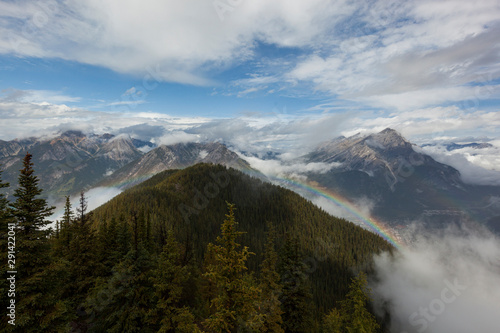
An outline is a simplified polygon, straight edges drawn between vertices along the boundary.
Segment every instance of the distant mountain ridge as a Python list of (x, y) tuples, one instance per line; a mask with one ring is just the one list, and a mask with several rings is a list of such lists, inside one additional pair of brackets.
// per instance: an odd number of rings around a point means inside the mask
[(96, 186), (105, 186), (120, 183), (125, 183), (130, 180), (125, 187), (130, 186), (164, 170), (184, 168), (199, 163), (219, 164), (241, 170), (251, 170), (250, 165), (221, 143), (181, 143), (173, 145), (156, 147), (153, 143), (130, 137), (125, 134), (115, 135), (107, 133), (100, 135), (91, 134), (87, 135), (79, 131), (67, 131), (55, 137), (47, 138), (32, 138), (20, 140), (0, 141), (0, 166), (4, 171), (2, 176), (4, 180), (11, 183), (8, 194), (12, 194), (17, 184), (17, 179), (22, 159), (27, 152), (32, 153), (36, 173), (40, 181), (40, 187), (44, 189), (44, 195), (60, 200), (66, 195), (74, 195), (83, 190), (87, 190)]
[[(394, 226), (405, 225), (416, 220), (435, 226), (445, 225), (450, 219), (472, 221), (497, 221), (500, 216), (500, 205), (495, 204), (500, 196), (500, 186), (482, 186), (466, 184), (461, 180), (459, 171), (452, 167), (438, 162), (407, 140), (396, 131), (389, 128), (378, 133), (337, 138), (322, 144), (308, 154), (301, 157), (299, 163), (319, 162), (336, 165), (326, 172), (310, 172), (306, 174), (308, 180), (353, 202), (366, 199), (373, 204), (372, 215)], [(69, 131), (52, 138), (0, 141), (0, 167), (4, 170), (3, 179), (12, 184), (7, 195), (13, 195), (23, 155), (28, 151), (32, 154), (36, 172), (45, 195), (60, 200), (66, 195), (74, 195), (81, 191), (100, 186), (117, 186), (123, 189), (143, 181), (160, 172), (171, 169), (181, 169), (200, 163), (219, 164), (239, 170), (261, 179), (265, 178), (258, 170), (254, 170), (244, 159), (221, 143), (182, 143), (156, 147), (153, 143), (132, 138), (125, 134), (87, 135), (77, 131)], [(277, 155), (269, 152), (264, 159), (276, 159)]]
[[(469, 148), (480, 149), (489, 148), (493, 147), (493, 145), (489, 143), (485, 142), (479, 142), (481, 143), (475, 142), (463, 144), (459, 144), (452, 142), (448, 143), (445, 143), (443, 146), (449, 151), (451, 151), (465, 148)], [(423, 144), (422, 147), (433, 146), (437, 146), (437, 144)]]
[(220, 143), (180, 143), (172, 145), (162, 145), (150, 151), (139, 158), (123, 167), (101, 181), (98, 185), (103, 186), (115, 185), (120, 184), (121, 187), (127, 188), (160, 172), (173, 169), (182, 169), (200, 163), (219, 164), (239, 170), (251, 170), (250, 165), (236, 154)]
[(500, 215), (499, 209), (488, 204), (493, 198), (500, 197), (500, 186), (480, 186), (465, 184), (461, 179), (459, 171), (450, 166), (437, 162), (408, 141), (396, 131), (388, 128), (378, 133), (365, 136), (357, 135), (347, 138), (341, 137), (322, 144), (315, 150), (302, 158), (307, 162), (341, 163), (327, 173), (308, 173), (308, 179), (353, 201), (363, 198), (371, 200), (374, 204), (373, 215), (394, 225), (407, 224), (416, 219), (434, 226), (444, 224), (453, 216), (453, 220), (479, 221), (484, 222), (492, 217)]
[(441, 187), (449, 189), (450, 186), (461, 187), (460, 173), (456, 169), (438, 162), (429, 156), (414, 150), (413, 145), (396, 131), (388, 128), (379, 133), (363, 136), (358, 135), (348, 138), (339, 138), (323, 144), (317, 150), (305, 156), (308, 162), (342, 163), (340, 169), (344, 171), (363, 171), (371, 177), (380, 177), (385, 179), (387, 185), (392, 189), (418, 166), (426, 165), (436, 170), (434, 179)]
[(142, 156), (142, 152), (137, 149), (146, 143), (134, 141), (128, 136), (115, 136), (111, 134), (95, 135), (86, 135), (78, 131), (67, 131), (56, 137), (48, 138), (5, 141), (0, 142), (0, 150), (1, 154), (0, 163), (4, 171), (3, 176), (5, 180), (11, 183), (11, 192), (16, 185), (18, 173), (21, 166), (21, 160), (27, 152), (33, 155), (33, 161), (35, 165), (35, 170), (40, 181), (40, 187), (44, 189), (44, 194), (58, 198), (68, 194), (74, 194), (94, 184), (107, 174)]

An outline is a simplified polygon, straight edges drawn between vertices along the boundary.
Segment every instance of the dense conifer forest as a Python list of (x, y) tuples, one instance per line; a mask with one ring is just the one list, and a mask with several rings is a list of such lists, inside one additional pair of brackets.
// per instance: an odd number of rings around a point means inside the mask
[[(62, 219), (49, 228), (52, 208), (43, 200), (30, 155), (26, 154), (13, 201), (0, 196), (1, 248), (3, 277), (0, 284), (2, 310), (10, 305), (7, 259), (10, 253), (9, 230), (15, 232), (15, 326), (10, 324), (11, 317), (3, 315), (1, 319), (1, 332), (382, 332), (381, 325), (369, 311), (369, 292), (366, 280), (374, 254), (393, 249), (383, 239), (347, 221), (333, 217), (295, 193), (218, 165), (199, 164), (186, 169), (165, 171), (126, 191), (92, 212), (88, 212), (86, 195), (82, 192), (77, 207), (72, 207), (68, 196)], [(10, 186), (0, 181), (0, 188)]]

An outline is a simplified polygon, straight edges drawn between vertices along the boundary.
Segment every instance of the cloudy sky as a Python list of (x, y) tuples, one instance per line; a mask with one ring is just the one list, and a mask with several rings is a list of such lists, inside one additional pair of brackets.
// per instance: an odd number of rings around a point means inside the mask
[(72, 128), (101, 132), (129, 131), (137, 136), (149, 137), (161, 143), (206, 139), (231, 141), (235, 145), (258, 148), (303, 148), (337, 136), (395, 128), (413, 142), (464, 139), (497, 142), (500, 122), (500, 1), (438, 0), (401, 1), (381, 0), (348, 1), (338, 0), (191, 0), (187, 1), (153, 0), (142, 2), (127, 0), (68, 0), (62, 1), (0, 0), (0, 139), (7, 140)]

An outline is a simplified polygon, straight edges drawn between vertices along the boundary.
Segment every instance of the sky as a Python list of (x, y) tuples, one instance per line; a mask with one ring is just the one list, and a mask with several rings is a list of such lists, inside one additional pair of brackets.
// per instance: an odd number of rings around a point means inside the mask
[[(215, 140), (227, 142), (241, 150), (261, 152), (265, 150), (304, 152), (320, 142), (342, 135), (376, 132), (388, 127), (396, 129), (412, 142), (487, 141), (500, 148), (500, 1), (421, 0), (417, 1), (265, 0), (151, 0), (144, 2), (125, 0), (47, 1), (1, 0), (0, 7), (0, 140), (52, 134), (67, 129), (79, 129), (89, 132), (129, 133), (134, 136), (165, 144), (186, 141)], [(462, 157), (483, 168), (495, 169), (496, 149), (485, 158), (464, 154), (445, 158), (456, 160)]]
[[(419, 148), (439, 161), (457, 167), (465, 182), (500, 185), (500, 0), (208, 0), (0, 0), (0, 140), (53, 135), (69, 129), (77, 129), (89, 133), (122, 133), (159, 144), (195, 141), (221, 141), (238, 151), (255, 153), (247, 159), (269, 173), (328, 170), (329, 165), (289, 165), (285, 161), (305, 153), (321, 142), (338, 137), (377, 132), (391, 126), (412, 142), (426, 147)], [(498, 263), (500, 251), (497, 239), (450, 238), (433, 242), (434, 249), (426, 243), (396, 258), (379, 257), (375, 268), (380, 280), (372, 285), (377, 299), (391, 306), (393, 331), (472, 332), (468, 325), (473, 324), (484, 332), (496, 332), (498, 327)], [(449, 152), (444, 146), (448, 143), (489, 142), (491, 147), (478, 150), (466, 147)], [(280, 151), (280, 162), (261, 159), (267, 151)], [(428, 307), (432, 317), (422, 317), (422, 307)]]

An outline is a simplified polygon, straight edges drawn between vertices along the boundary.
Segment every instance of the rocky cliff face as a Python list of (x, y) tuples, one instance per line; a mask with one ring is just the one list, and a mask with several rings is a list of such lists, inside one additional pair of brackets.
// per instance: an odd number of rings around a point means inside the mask
[(19, 170), (22, 166), (22, 160), (27, 151), (32, 154), (36, 173), (40, 181), (40, 187), (44, 189), (44, 195), (59, 197), (70, 194), (74, 194), (94, 184), (113, 171), (118, 169), (143, 155), (134, 145), (128, 136), (116, 137), (110, 134), (100, 135), (86, 135), (77, 131), (69, 131), (50, 139), (35, 139), (6, 141), (0, 142), (0, 163), (4, 172), (3, 179), (11, 183), (10, 194), (17, 184), (17, 178)]
[(17, 184), (18, 173), (22, 166), (22, 160), (27, 151), (32, 154), (36, 174), (40, 180), (39, 186), (44, 189), (44, 195), (60, 199), (67, 195), (73, 195), (83, 190), (89, 189), (97, 185), (134, 184), (164, 170), (184, 168), (199, 163), (220, 164), (242, 170), (250, 169), (248, 164), (225, 146), (219, 143), (190, 143), (156, 147), (152, 143), (130, 138), (128, 135), (123, 134), (116, 136), (110, 134), (98, 135), (86, 135), (78, 131), (69, 131), (49, 139), (35, 139), (4, 141), (0, 141), (0, 164), (4, 172), (2, 176), (4, 181), (12, 183), (7, 194), (12, 194)]
[(366, 136), (357, 135), (349, 138), (342, 137), (323, 144), (304, 158), (310, 162), (336, 162), (342, 164), (325, 174), (308, 174), (309, 179), (353, 201), (363, 198), (367, 198), (374, 203), (373, 214), (377, 217), (398, 224), (404, 221), (420, 220), (447, 221), (460, 218), (480, 220), (485, 220), (500, 213), (491, 209), (477, 209), (477, 207), (485, 207), (492, 198), (500, 196), (500, 187), (472, 186), (462, 182), (459, 171), (450, 166), (438, 162), (418, 149), (393, 129), (386, 129), (382, 132)]
[(250, 169), (248, 163), (238, 157), (238, 155), (228, 149), (225, 145), (218, 143), (181, 143), (173, 145), (163, 145), (156, 148), (145, 154), (140, 158), (130, 163), (103, 180), (99, 185), (113, 185), (120, 184), (120, 186), (128, 187), (155, 174), (165, 170), (178, 169), (182, 169), (200, 163), (220, 164), (240, 170)]
[(426, 178), (437, 183), (442, 187), (454, 186), (458, 187), (462, 186), (458, 170), (446, 165), (437, 162), (429, 156), (415, 151), (413, 145), (393, 129), (386, 129), (382, 132), (366, 136), (357, 135), (349, 138), (340, 138), (323, 144), (318, 149), (307, 156), (308, 161), (312, 162), (341, 163), (340, 171), (362, 171), (372, 177), (381, 177), (388, 180), (387, 185), (391, 187), (414, 172), (416, 167), (425, 167), (432, 171)]

